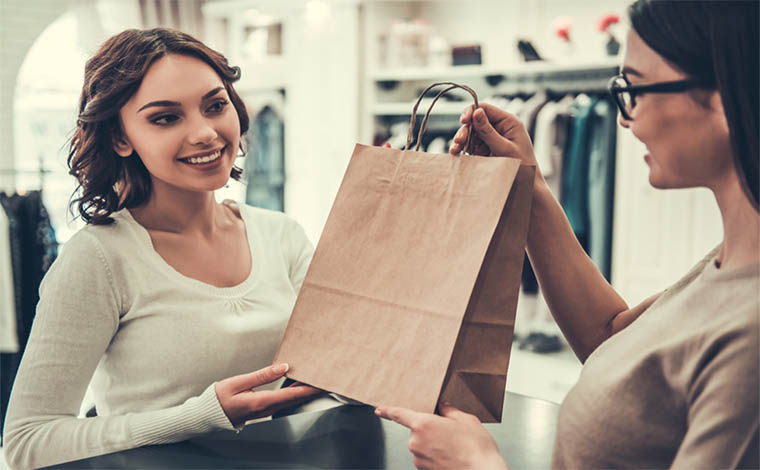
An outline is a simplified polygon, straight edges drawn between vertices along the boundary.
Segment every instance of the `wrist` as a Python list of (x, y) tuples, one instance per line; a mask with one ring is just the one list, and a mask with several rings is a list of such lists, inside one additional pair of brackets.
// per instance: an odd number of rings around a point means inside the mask
[(505, 461), (498, 452), (494, 452), (487, 455), (483, 455), (473, 461), (470, 468), (474, 469), (485, 470), (508, 470), (508, 467)]

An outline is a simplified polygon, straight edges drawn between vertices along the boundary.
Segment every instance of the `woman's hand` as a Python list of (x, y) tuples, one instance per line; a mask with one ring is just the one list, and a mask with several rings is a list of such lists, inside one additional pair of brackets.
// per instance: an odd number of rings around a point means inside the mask
[(515, 116), (491, 104), (481, 103), (473, 113), (473, 106), (468, 107), (462, 114), (460, 118), (462, 125), (455, 135), (453, 144), (450, 149), (451, 154), (456, 155), (464, 150), (471, 123), (475, 133), (472, 137), (472, 154), (486, 156), (501, 156), (519, 158), (526, 164), (536, 165), (536, 161), (529, 136), (522, 122)]
[(378, 416), (392, 420), (408, 428), (412, 431), (408, 447), (414, 456), (414, 465), (419, 469), (491, 469), (506, 470), (507, 466), (500, 456), (498, 448), (494, 440), (476, 417), (449, 406), (440, 405), (439, 410), (442, 416), (417, 412), (409, 409), (396, 407), (378, 408), (375, 412)]
[(285, 375), (288, 369), (288, 364), (276, 364), (251, 373), (236, 376), (220, 381), (215, 384), (216, 395), (225, 413), (235, 428), (249, 420), (269, 416), (278, 411), (295, 405), (326, 392), (304, 384), (296, 383), (286, 388), (274, 390), (255, 391), (253, 388), (276, 381)]

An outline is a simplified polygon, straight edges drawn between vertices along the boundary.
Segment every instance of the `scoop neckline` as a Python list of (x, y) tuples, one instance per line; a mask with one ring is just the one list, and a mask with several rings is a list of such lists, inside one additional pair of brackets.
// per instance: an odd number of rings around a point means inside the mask
[(715, 249), (711, 256), (710, 256), (702, 273), (703, 280), (711, 282), (722, 281), (726, 281), (743, 278), (760, 277), (760, 263), (756, 263), (735, 268), (729, 268), (719, 267), (715, 264), (719, 249)]
[(140, 241), (140, 246), (157, 269), (165, 274), (169, 278), (194, 290), (221, 297), (238, 297), (250, 290), (256, 281), (256, 276), (254, 248), (251, 237), (251, 230), (253, 226), (244, 209), (237, 202), (230, 200), (224, 200), (221, 204), (237, 207), (244, 225), (251, 259), (251, 267), (247, 277), (239, 284), (227, 287), (218, 287), (180, 273), (172, 266), (156, 251), (149, 233), (133, 216), (127, 208), (119, 211), (124, 220), (133, 228)]

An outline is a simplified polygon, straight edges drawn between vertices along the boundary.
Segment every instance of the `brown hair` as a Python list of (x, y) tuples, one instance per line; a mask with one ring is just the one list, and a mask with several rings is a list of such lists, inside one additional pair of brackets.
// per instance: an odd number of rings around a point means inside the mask
[[(136, 153), (128, 158), (119, 157), (113, 148), (114, 138), (120, 135), (119, 110), (137, 91), (149, 67), (158, 59), (168, 54), (178, 54), (200, 59), (212, 67), (221, 78), (239, 119), (241, 136), (248, 130), (249, 121), (245, 105), (231, 84), (240, 78), (240, 67), (229, 65), (225, 57), (186, 33), (166, 28), (156, 28), (147, 30), (128, 29), (108, 39), (85, 65), (85, 74), (75, 132), (70, 142), (68, 159), (69, 173), (77, 178), (79, 184), (72, 198), (71, 207), (76, 205), (79, 213), (86, 223), (99, 225), (113, 223), (112, 213), (121, 209), (139, 206), (149, 198), (152, 188), (150, 174)], [(234, 165), (230, 176), (239, 181), (242, 170)]]

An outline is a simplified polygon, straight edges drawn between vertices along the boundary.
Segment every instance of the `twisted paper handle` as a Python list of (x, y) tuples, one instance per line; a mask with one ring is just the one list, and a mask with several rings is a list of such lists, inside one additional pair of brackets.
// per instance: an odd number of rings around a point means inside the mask
[[(427, 87), (421, 94), (414, 106), (412, 111), (406, 144), (403, 150), (407, 150), (411, 144), (412, 140), (414, 126), (416, 119), (416, 113), (422, 100), (428, 91), (435, 87), (442, 85), (450, 85), (437, 94), (431, 103), (423, 119), (417, 138), (417, 144), (414, 151), (419, 151), (421, 145), (422, 137), (426, 128), (428, 119), (433, 107), (440, 97), (452, 90), (458, 88), (463, 89), (471, 94), (474, 100), (474, 104), (475, 110), (478, 106), (478, 100), (476, 92), (470, 87), (452, 82), (437, 82)], [(471, 153), (472, 133), (470, 128), (464, 148), (467, 153)]]

